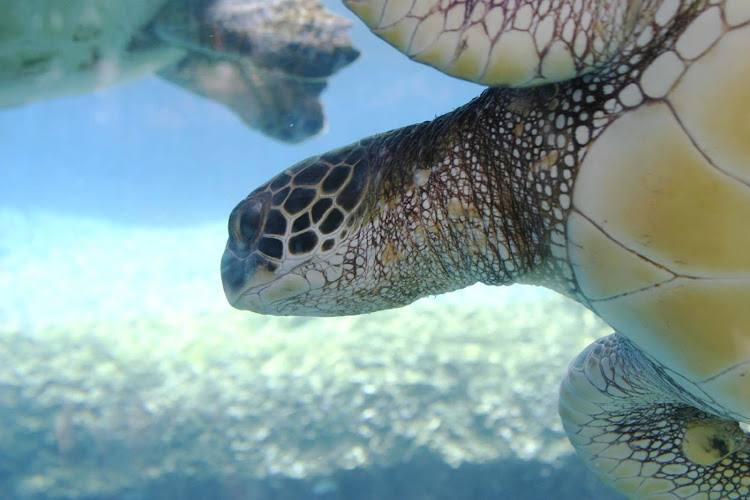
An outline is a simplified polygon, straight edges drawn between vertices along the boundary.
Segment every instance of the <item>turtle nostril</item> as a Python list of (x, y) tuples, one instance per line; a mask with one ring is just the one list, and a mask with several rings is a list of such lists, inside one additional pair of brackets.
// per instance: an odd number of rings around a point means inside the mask
[(249, 197), (242, 202), (235, 208), (230, 216), (228, 227), (230, 239), (229, 243), (231, 248), (240, 257), (245, 257), (256, 244), (261, 237), (267, 213), (267, 200), (263, 198), (253, 197)]

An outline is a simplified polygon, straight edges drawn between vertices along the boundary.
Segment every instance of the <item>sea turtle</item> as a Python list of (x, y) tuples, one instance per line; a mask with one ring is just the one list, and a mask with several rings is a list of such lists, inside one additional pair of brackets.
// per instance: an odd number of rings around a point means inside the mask
[(580, 457), (608, 484), (629, 496), (644, 498), (750, 498), (750, 439), (737, 422), (750, 422), (750, 27), (749, 0), (347, 0), (347, 5), (375, 32), (410, 57), (460, 77), (493, 86), (466, 105), (434, 120), (385, 133), (298, 163), (251, 193), (230, 215), (228, 243), (220, 265), (226, 296), (235, 307), (268, 314), (345, 315), (401, 306), (425, 295), (450, 291), (477, 282), (498, 285), (526, 282), (555, 289), (592, 309), (616, 331), (592, 344), (573, 361), (561, 387), (560, 411), (566, 432)]
[(251, 127), (282, 141), (298, 142), (321, 131), (325, 121), (318, 97), (326, 85), (326, 79), (359, 56), (347, 37), (350, 22), (324, 9), (318, 0), (107, 0), (13, 0), (0, 3), (0, 108), (63, 95), (81, 93), (138, 78), (154, 72), (177, 85), (226, 105)]

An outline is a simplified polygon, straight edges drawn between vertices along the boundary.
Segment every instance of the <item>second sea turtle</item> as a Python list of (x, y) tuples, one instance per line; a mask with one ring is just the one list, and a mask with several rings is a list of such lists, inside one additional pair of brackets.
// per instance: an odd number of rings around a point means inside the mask
[(352, 47), (348, 37), (350, 22), (328, 11), (316, 0), (65, 0), (16, 0), (0, 3), (0, 108), (66, 95), (82, 93), (129, 81), (154, 73), (175, 84), (225, 105), (251, 127), (282, 141), (297, 142), (316, 134), (324, 128), (325, 120), (319, 97), (329, 77), (358, 57), (358, 51)]

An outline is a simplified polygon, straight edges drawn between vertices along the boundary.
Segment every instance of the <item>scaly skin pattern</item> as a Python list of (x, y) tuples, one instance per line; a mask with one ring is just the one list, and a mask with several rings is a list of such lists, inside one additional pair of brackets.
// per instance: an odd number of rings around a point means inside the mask
[[(561, 415), (573, 445), (604, 482), (635, 498), (741, 498), (749, 496), (747, 438), (735, 421), (750, 421), (750, 328), (750, 70), (750, 3), (743, 0), (632, 0), (628, 2), (537, 2), (537, 12), (564, 20), (573, 6), (590, 9), (607, 3), (618, 7), (610, 17), (598, 17), (583, 34), (594, 41), (605, 32), (614, 33), (609, 51), (583, 52), (573, 78), (545, 84), (533, 76), (520, 88), (491, 88), (467, 105), (432, 121), (385, 133), (299, 163), (254, 191), (232, 211), (222, 273), (226, 296), (235, 307), (266, 314), (345, 315), (403, 306), (422, 296), (446, 292), (478, 282), (497, 285), (519, 282), (546, 286), (572, 297), (601, 315), (618, 333), (593, 345), (573, 363), (561, 389)], [(378, 30), (390, 6), (410, 5), (413, 12), (459, 3), (360, 1), (357, 13)], [(483, 23), (491, 23), (486, 10), (496, 4), (517, 15), (526, 2), (489, 2), (472, 2), (464, 19), (470, 29), (476, 6), (484, 6)], [(547, 53), (541, 50), (533, 61), (532, 74), (539, 76)], [(459, 50), (471, 52), (472, 37), (467, 37)], [(515, 56), (529, 57), (530, 51), (521, 44)], [(552, 22), (551, 39), (565, 34)], [(508, 34), (508, 24), (488, 31)]]

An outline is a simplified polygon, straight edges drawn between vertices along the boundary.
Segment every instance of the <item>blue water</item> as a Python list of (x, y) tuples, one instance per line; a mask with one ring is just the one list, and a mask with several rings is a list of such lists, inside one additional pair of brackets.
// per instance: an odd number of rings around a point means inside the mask
[[(260, 183), (299, 160), (379, 132), (430, 119), (463, 104), (483, 91), (480, 86), (460, 81), (410, 61), (371, 34), (335, 0), (324, 1), (330, 9), (353, 19), (352, 42), (362, 53), (361, 58), (332, 78), (322, 97), (329, 125), (326, 133), (298, 145), (281, 144), (247, 128), (226, 109), (154, 77), (84, 95), (67, 97), (0, 111), (0, 296), (0, 331), (31, 336), (48, 327), (105, 320), (136, 322), (145, 317), (166, 317), (171, 324), (202, 314), (235, 314), (224, 300), (218, 273), (219, 258), (224, 247), (226, 219), (234, 206)], [(416, 457), (402, 472), (398, 463), (355, 469), (328, 478), (276, 476), (274, 486), (233, 489), (220, 479), (192, 483), (177, 478), (172, 485), (162, 477), (150, 488), (85, 498), (149, 499), (154, 498), (272, 498), (318, 498), (457, 498), (436, 493), (434, 474), (446, 481), (445, 491), (456, 491), (449, 484), (455, 477), (471, 486), (462, 498), (494, 498), (491, 491), (516, 491), (495, 485), (500, 465), (492, 462), (459, 466), (436, 462), (434, 456)], [(76, 403), (50, 402), (50, 417), (40, 417), (40, 427), (20, 436), (28, 450), (38, 446), (55, 456), (57, 472), (68, 470), (92, 449), (67, 446), (82, 424), (76, 418)], [(460, 303), (491, 309), (521, 301), (546, 301), (551, 294), (528, 286), (499, 289), (473, 288), (456, 295), (433, 299), (446, 307)], [(0, 446), (0, 485), (16, 488), (7, 498), (84, 498), (72, 494), (56, 497), (43, 472), (25, 479), (21, 489), (16, 481), (26, 466)], [(535, 469), (527, 469), (524, 461), (517, 461), (502, 476), (515, 475), (533, 485)], [(0, 388), (13, 387), (25, 395), (22, 382), (7, 379), (0, 369)], [(0, 406), (7, 414), (18, 400), (0, 393)], [(54, 378), (42, 363), (29, 371)], [(429, 495), (419, 488), (419, 481), (431, 484)], [(544, 498), (542, 490), (522, 496)], [(549, 465), (543, 465), (541, 474), (551, 474)], [(419, 480), (402, 475), (423, 473)], [(545, 483), (546, 492), (557, 488)], [(71, 345), (71, 360), (77, 351)]]
[[(0, 137), (3, 153), (0, 201), (17, 207), (44, 208), (63, 213), (94, 215), (131, 223), (175, 226), (224, 219), (238, 201), (257, 185), (300, 159), (349, 143), (372, 134), (432, 118), (457, 107), (481, 92), (481, 87), (443, 75), (403, 57), (357, 22), (352, 28), (352, 43), (363, 52), (360, 59), (334, 77), (323, 96), (328, 122), (328, 133), (296, 146), (279, 143), (243, 126), (228, 110), (154, 77), (82, 96), (68, 97), (1, 111), (0, 116)], [(352, 16), (335, 0), (326, 1), (327, 6), (343, 15)]]

